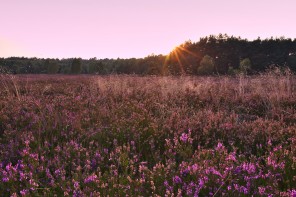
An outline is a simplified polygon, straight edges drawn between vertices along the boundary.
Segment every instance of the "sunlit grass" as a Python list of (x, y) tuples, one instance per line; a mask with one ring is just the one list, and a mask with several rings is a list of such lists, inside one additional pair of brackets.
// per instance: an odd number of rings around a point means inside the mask
[[(12, 78), (1, 76), (0, 103), (0, 193), (6, 196), (108, 196), (198, 196), (266, 196), (270, 195), (283, 196), (292, 196), (295, 192), (296, 163), (294, 159), (296, 147), (295, 139), (296, 111), (295, 105), (296, 79), (294, 75), (288, 72), (284, 73), (276, 70), (262, 75), (249, 77), (241, 75), (236, 77), (154, 77), (147, 77), (116, 75), (112, 76), (23, 75)], [(16, 88), (20, 94), (14, 94)]]

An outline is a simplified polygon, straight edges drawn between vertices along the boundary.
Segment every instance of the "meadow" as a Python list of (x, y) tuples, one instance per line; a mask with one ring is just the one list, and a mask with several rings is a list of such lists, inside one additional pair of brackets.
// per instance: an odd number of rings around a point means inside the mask
[(100, 76), (92, 75), (0, 75), (0, 196), (253, 196), (296, 196), (296, 76), (287, 70), (283, 71), (276, 69), (263, 74), (252, 76), (239, 75), (235, 76), (195, 77), (186, 76), (178, 77), (168, 77), (121, 75)]

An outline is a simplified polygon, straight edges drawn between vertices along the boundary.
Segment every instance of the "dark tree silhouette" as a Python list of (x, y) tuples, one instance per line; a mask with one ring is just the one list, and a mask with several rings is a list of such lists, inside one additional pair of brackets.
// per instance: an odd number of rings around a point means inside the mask
[[(144, 58), (116, 59), (99, 59), (93, 58), (86, 60), (78, 58), (70, 59), (45, 59), (18, 57), (0, 58), (0, 66), (16, 74), (27, 73), (55, 73), (59, 72), (65, 74), (77, 74), (81, 73), (100, 74), (118, 74), (159, 75), (187, 75), (210, 74), (214, 73), (223, 74), (239, 72), (245, 69), (241, 66), (242, 60), (245, 65), (251, 63), (251, 68), (246, 69), (248, 74), (256, 73), (266, 70), (272, 65), (280, 67), (284, 66), (289, 67), (292, 71), (296, 71), (296, 39), (274, 38), (261, 40), (259, 36), (256, 40), (250, 41), (237, 37), (229, 36), (225, 34), (220, 34), (216, 36), (212, 35), (202, 38), (197, 42), (187, 41), (177, 47), (167, 55), (150, 55)], [(214, 72), (208, 67), (204, 67), (205, 64), (203, 60), (206, 55), (211, 56), (215, 66)], [(209, 68), (211, 71), (204, 71)]]
[(77, 58), (73, 59), (71, 67), (71, 73), (74, 74), (80, 74), (82, 70), (81, 58), (80, 60), (80, 58)]

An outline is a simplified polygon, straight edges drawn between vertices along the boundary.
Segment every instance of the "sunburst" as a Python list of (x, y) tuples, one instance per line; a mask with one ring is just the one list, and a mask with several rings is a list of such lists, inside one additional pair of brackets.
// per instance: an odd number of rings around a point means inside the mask
[[(173, 52), (173, 53), (175, 56), (178, 62), (181, 72), (181, 74), (184, 74), (185, 73), (184, 70), (182, 62), (180, 58), (181, 54), (181, 52), (179, 48), (180, 47), (176, 47)], [(180, 57), (179, 55), (180, 53)]]
[(190, 51), (181, 45), (174, 47), (174, 48), (171, 53), (166, 56), (164, 63), (164, 67), (166, 67), (167, 66), (170, 59), (175, 57), (178, 63), (179, 69), (180, 67), (181, 74), (185, 74), (184, 66), (184, 62), (186, 64), (188, 64), (187, 58), (185, 56), (186, 53), (192, 56), (197, 57), (198, 57), (197, 54)]

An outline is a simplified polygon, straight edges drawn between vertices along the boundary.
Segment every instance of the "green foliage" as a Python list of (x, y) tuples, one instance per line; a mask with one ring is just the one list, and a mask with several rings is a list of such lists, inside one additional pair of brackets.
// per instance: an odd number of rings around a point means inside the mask
[(82, 70), (82, 65), (81, 60), (80, 58), (77, 58), (73, 59), (71, 67), (71, 73), (74, 74), (80, 74)]
[(203, 75), (213, 74), (215, 71), (215, 66), (214, 59), (208, 55), (204, 56), (200, 63), (200, 67), (198, 69), (198, 74)]
[(247, 74), (251, 69), (252, 68), (252, 64), (249, 58), (246, 58), (240, 61), (239, 72), (242, 73)]
[[(292, 71), (296, 71), (296, 39), (273, 38), (262, 40), (260, 38), (250, 41), (236, 37), (221, 34), (217, 36), (212, 35), (202, 38), (197, 42), (188, 41), (178, 46), (167, 55), (151, 55), (143, 58), (117, 59), (100, 59), (92, 58), (88, 60), (76, 59), (59, 59), (51, 60), (59, 65), (49, 66), (49, 60), (33, 58), (18, 57), (0, 58), (0, 64), (15, 74), (36, 73), (55, 73), (57, 72), (65, 74), (93, 73), (104, 74), (132, 74), (147, 75), (151, 74), (156, 75), (184, 75), (211, 74), (215, 73), (224, 74), (228, 73), (232, 74), (241, 73), (250, 74), (254, 72), (263, 72), (272, 65), (276, 65), (280, 67), (288, 66)], [(214, 58), (214, 60), (208, 57), (207, 55)], [(241, 60), (242, 57), (247, 58)]]
[(47, 73), (50, 74), (55, 74), (59, 72), (60, 67), (58, 63), (54, 61), (52, 61), (48, 59), (45, 61), (45, 65), (47, 69)]
[(90, 74), (94, 74), (101, 73), (100, 70), (101, 70), (103, 66), (101, 62), (91, 62), (89, 65), (88, 69), (88, 73)]
[(227, 75), (228, 74), (229, 75), (233, 75), (237, 74), (237, 69), (234, 69), (231, 65), (228, 69)]
[(292, 55), (289, 55), (288, 60), (287, 58), (287, 63), (289, 67), (290, 67), (292, 71), (296, 71), (296, 54)]

